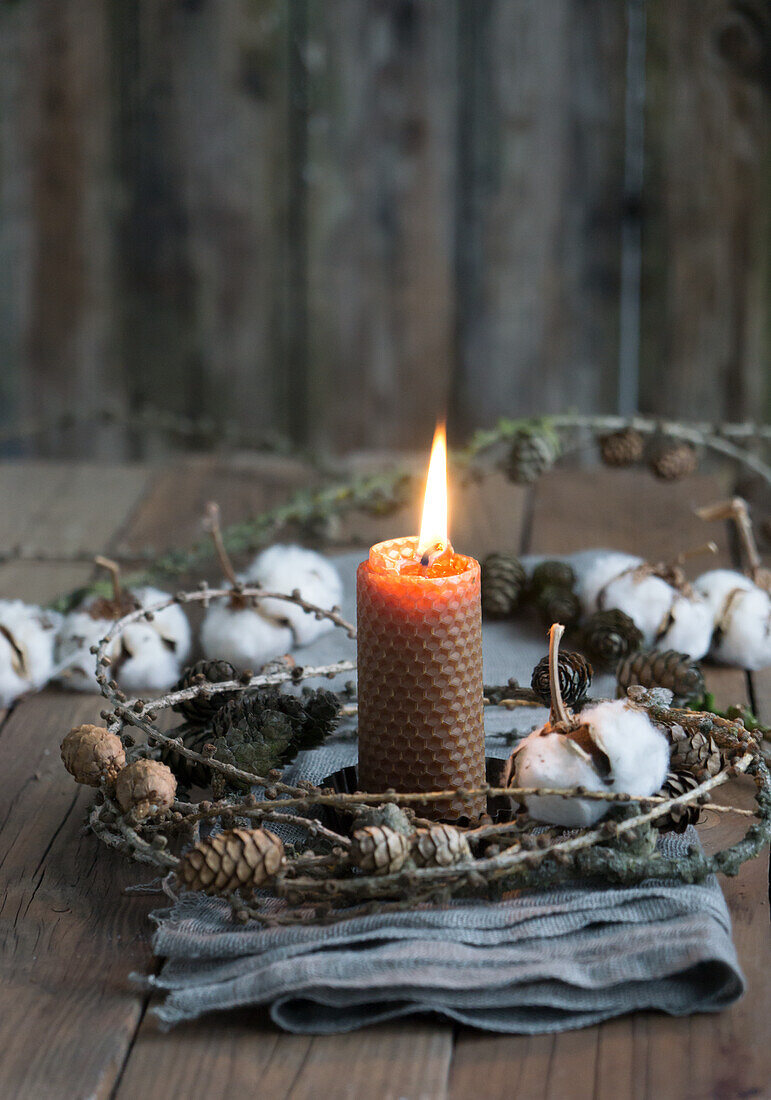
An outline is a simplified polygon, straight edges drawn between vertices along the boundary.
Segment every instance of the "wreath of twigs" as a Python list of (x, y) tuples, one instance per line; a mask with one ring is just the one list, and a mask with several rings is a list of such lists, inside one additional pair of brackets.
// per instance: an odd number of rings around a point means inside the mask
[[(286, 856), (277, 872), (229, 895), (237, 919), (268, 923), (329, 922), (371, 911), (395, 910), (471, 897), (495, 900), (506, 891), (589, 878), (630, 884), (651, 876), (695, 882), (713, 873), (736, 874), (742, 863), (756, 855), (771, 836), (771, 777), (755, 736), (741, 722), (702, 712), (673, 708), (660, 692), (630, 688), (630, 705), (642, 707), (664, 732), (677, 726), (690, 737), (707, 736), (719, 747), (721, 766), (716, 775), (699, 774), (697, 786), (676, 797), (642, 797), (574, 789), (487, 787), (417, 793), (340, 791), (307, 783), (287, 784), (277, 770), (258, 776), (186, 745), (173, 730), (164, 732), (157, 724), (160, 713), (192, 699), (338, 675), (355, 668), (350, 660), (317, 667), (268, 669), (256, 675), (216, 683), (200, 682), (149, 701), (127, 698), (109, 674), (111, 644), (129, 624), (152, 617), (174, 603), (182, 605), (234, 597), (256, 603), (267, 597), (289, 601), (355, 637), (355, 628), (335, 609), (328, 611), (299, 597), (243, 585), (213, 590), (205, 584), (119, 618), (94, 650), (99, 687), (111, 707), (101, 713), (109, 731), (121, 737), (129, 760), (157, 757), (165, 748), (202, 767), (230, 793), (216, 800), (175, 801), (168, 811), (140, 820), (120, 810), (111, 787), (105, 783), (89, 815), (89, 825), (102, 842), (163, 873), (163, 888), (172, 893), (179, 885), (180, 858), (191, 845), (205, 844), (222, 829), (258, 829), (267, 824), (295, 827), (298, 841), (286, 845)], [(478, 432), (455, 460), (463, 476), (475, 478), (506, 464), (504, 453), (518, 438), (540, 434), (559, 441), (559, 455), (583, 447), (591, 436), (627, 429), (712, 450), (745, 466), (771, 487), (771, 466), (741, 444), (768, 443), (771, 430), (764, 426), (692, 424), (633, 417), (568, 415), (526, 420), (502, 420), (493, 431)], [(375, 874), (363, 868), (347, 825), (364, 815), (370, 824), (380, 812), (400, 813), (412, 845), (435, 823), (419, 817), (420, 807), (454, 795), (467, 800), (479, 794), (508, 799), (513, 811), (505, 819), (454, 828), (465, 837), (464, 858), (449, 865), (417, 866), (410, 856), (398, 870)], [(231, 553), (259, 550), (289, 530), (312, 530), (315, 541), (324, 542), (329, 521), (350, 512), (386, 514), (406, 504), (413, 494), (413, 475), (397, 469), (391, 473), (299, 493), (286, 504), (223, 531), (223, 543)], [(672, 859), (656, 849), (657, 828), (677, 809), (705, 806), (714, 790), (741, 773), (755, 782), (755, 809), (710, 804), (710, 810), (753, 819), (740, 840), (709, 856), (693, 845), (683, 858)], [(532, 794), (605, 801), (610, 804), (607, 818), (594, 827), (581, 830), (538, 828), (516, 805)], [(188, 549), (159, 556), (145, 573), (126, 579), (130, 586), (188, 574), (210, 557), (214, 549), (208, 538)], [(60, 601), (63, 607), (103, 589), (99, 582)], [(491, 689), (492, 705), (513, 706), (504, 688)], [(255, 793), (236, 793), (235, 788), (249, 788)]]
[[(260, 882), (259, 894), (251, 887), (229, 895), (237, 919), (272, 924), (330, 922), (372, 911), (396, 910), (472, 897), (496, 900), (506, 891), (589, 878), (628, 884), (652, 877), (696, 882), (713, 873), (736, 874), (742, 863), (756, 855), (771, 836), (771, 778), (754, 736), (740, 721), (668, 706), (660, 693), (631, 688), (631, 705), (642, 706), (664, 732), (677, 725), (689, 735), (708, 734), (720, 749), (722, 768), (679, 797), (650, 796), (646, 798), (574, 788), (485, 787), (417, 793), (363, 792), (342, 793), (307, 783), (287, 784), (278, 770), (258, 776), (186, 746), (173, 732), (163, 732), (156, 723), (160, 712), (198, 696), (240, 692), (285, 682), (335, 676), (354, 667), (350, 660), (322, 666), (277, 670), (240, 680), (198, 683), (151, 700), (129, 700), (108, 677), (110, 643), (131, 623), (152, 617), (168, 606), (232, 597), (233, 588), (212, 590), (204, 586), (119, 618), (95, 649), (99, 686), (113, 709), (102, 713), (109, 731), (122, 737), (132, 759), (155, 756), (164, 745), (234, 784), (249, 785), (260, 793), (228, 795), (216, 801), (175, 802), (167, 813), (139, 822), (121, 811), (107, 788), (89, 813), (89, 825), (101, 841), (164, 873), (166, 890), (174, 891), (181, 851), (226, 827), (260, 828), (267, 824), (294, 826), (302, 839), (288, 848), (288, 856), (276, 875)], [(418, 816), (419, 807), (453, 795), (470, 799), (480, 793), (519, 802), (529, 795), (594, 798), (612, 804), (611, 817), (592, 828), (568, 832), (554, 827), (535, 832), (526, 814), (512, 815), (512, 820), (457, 827), (467, 841), (469, 857), (451, 866), (416, 866), (410, 861), (394, 873), (366, 874), (356, 862), (349, 834), (324, 822), (323, 813), (335, 810), (335, 819), (352, 818), (371, 807), (399, 807), (416, 839), (434, 824)], [(709, 856), (693, 845), (685, 858), (671, 859), (655, 851), (656, 825), (678, 808), (706, 805), (714, 790), (741, 773), (755, 782), (755, 809), (751, 811), (728, 805), (710, 806), (715, 811), (754, 818), (738, 842)], [(237, 595), (246, 600), (282, 598), (331, 621), (353, 638), (356, 630), (336, 610), (328, 611), (293, 595), (240, 585)], [(144, 743), (136, 744), (131, 726), (147, 735)]]

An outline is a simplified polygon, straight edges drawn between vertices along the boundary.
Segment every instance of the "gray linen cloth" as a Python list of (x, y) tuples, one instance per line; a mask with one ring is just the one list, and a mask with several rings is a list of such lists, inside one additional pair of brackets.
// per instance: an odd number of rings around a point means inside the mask
[[(576, 1028), (639, 1009), (656, 1009), (675, 1015), (723, 1009), (743, 993), (744, 981), (731, 939), (730, 917), (715, 879), (697, 886), (651, 880), (632, 888), (579, 885), (518, 894), (495, 904), (463, 901), (443, 908), (422, 908), (393, 914), (358, 916), (327, 926), (261, 928), (233, 924), (228, 903), (198, 895), (183, 895), (172, 908), (155, 913), (154, 952), (166, 960), (160, 975), (143, 979), (147, 986), (166, 993), (165, 1001), (152, 1010), (164, 1027), (213, 1011), (248, 1005), (266, 1005), (276, 1025), (293, 1032), (325, 1034), (352, 1030), (378, 1021), (431, 1012), (484, 1030), (532, 1034)], [(485, 681), (504, 682), (512, 675), (527, 684), (533, 665), (547, 650), (540, 629), (507, 623), (485, 628)], [(302, 778), (316, 781), (356, 761), (356, 745), (347, 727), (321, 749), (302, 754), (285, 774), (290, 783)], [(545, 710), (489, 711), (486, 717), (488, 756), (506, 757), (514, 739), (545, 719)], [(322, 663), (351, 652), (337, 631), (301, 653), (303, 664)], [(346, 588), (344, 611), (352, 615), (354, 567), (359, 554), (338, 559)], [(659, 843), (666, 856), (682, 853), (697, 837), (692, 829), (683, 836), (666, 835)], [(596, 694), (611, 693), (612, 682), (595, 682)]]

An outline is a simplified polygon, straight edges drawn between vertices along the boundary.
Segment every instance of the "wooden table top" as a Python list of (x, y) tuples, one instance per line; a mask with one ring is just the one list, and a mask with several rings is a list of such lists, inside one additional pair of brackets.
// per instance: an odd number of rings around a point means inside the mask
[[(358, 1098), (557, 1100), (705, 1100), (771, 1096), (771, 970), (767, 854), (722, 883), (732, 913), (737, 949), (750, 986), (747, 995), (727, 1012), (679, 1019), (644, 1012), (580, 1031), (532, 1037), (486, 1035), (431, 1019), (392, 1024), (334, 1037), (289, 1036), (276, 1031), (262, 1011), (235, 1011), (161, 1034), (146, 1013), (149, 999), (127, 980), (131, 971), (148, 972), (158, 965), (150, 953), (148, 913), (159, 899), (122, 894), (123, 887), (148, 879), (148, 872), (99, 845), (82, 827), (91, 792), (75, 786), (60, 764), (58, 744), (71, 725), (98, 719), (100, 698), (46, 689), (0, 716), (0, 936), (0, 1099), (106, 1097), (168, 1100), (187, 1097)], [(183, 459), (160, 467), (29, 462), (0, 465), (0, 553), (20, 544), (26, 558), (0, 564), (0, 594), (44, 602), (84, 582), (92, 574), (88, 556), (102, 551), (128, 558), (146, 549), (184, 544), (198, 535), (205, 501), (218, 499), (226, 524), (278, 502), (310, 476), (299, 464), (270, 458)], [(599, 470), (554, 472), (529, 492), (492, 478), (454, 500), (455, 544), (479, 556), (494, 548), (553, 553), (606, 544), (660, 560), (706, 540), (704, 525), (693, 516), (693, 507), (714, 500), (727, 488), (702, 475), (673, 486), (663, 486), (642, 472)], [(707, 684), (724, 704), (751, 700), (767, 723), (771, 718), (771, 675), (710, 669)], [(349, 524), (347, 536), (368, 542), (413, 526), (408, 516)], [(723, 842), (727, 815), (708, 814), (702, 832), (707, 845)], [(728, 532), (716, 529), (724, 563), (730, 561)]]

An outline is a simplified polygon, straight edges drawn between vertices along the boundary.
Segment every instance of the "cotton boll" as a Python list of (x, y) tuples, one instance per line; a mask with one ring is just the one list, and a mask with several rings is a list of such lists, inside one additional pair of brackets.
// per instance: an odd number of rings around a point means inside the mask
[(702, 574), (694, 583), (694, 589), (707, 601), (715, 623), (722, 617), (725, 605), (731, 593), (738, 589), (749, 592), (757, 586), (745, 575), (734, 570), (722, 569), (716, 569)]
[(712, 654), (716, 660), (752, 671), (760, 670), (771, 665), (771, 599), (765, 591), (757, 587), (747, 591), (741, 591), (731, 601), (727, 613), (720, 622), (715, 637)]
[(240, 609), (230, 607), (229, 600), (222, 600), (211, 604), (206, 613), (201, 630), (201, 645), (206, 658), (228, 660), (237, 667), (257, 670), (269, 661), (289, 651), (293, 643), (292, 630), (287, 626), (281, 625), (261, 614), (253, 606)]
[(36, 605), (29, 605), (19, 600), (0, 600), (0, 706), (8, 706), (24, 692), (42, 687), (52, 675), (54, 668), (54, 652), (56, 633), (62, 617), (55, 613), (44, 611)]
[(117, 678), (123, 690), (132, 694), (145, 689), (161, 691), (169, 689), (180, 677), (181, 666), (175, 651), (170, 646), (150, 624), (139, 622), (127, 627), (118, 641), (121, 655), (118, 659)]
[(711, 644), (714, 622), (710, 604), (696, 593), (692, 599), (683, 595), (675, 595), (669, 614), (671, 623), (665, 632), (656, 638), (656, 646), (660, 649), (671, 649), (687, 654), (695, 660), (701, 659), (708, 651)]
[[(57, 678), (63, 686), (80, 691), (95, 691), (99, 688), (95, 680), (96, 658), (90, 651), (107, 633), (113, 624), (113, 620), (95, 619), (87, 612), (75, 610), (66, 615), (61, 626), (58, 642), (57, 659), (58, 663), (65, 666)], [(120, 640), (115, 638), (105, 654), (114, 660), (120, 651)]]
[[(594, 791), (611, 791), (645, 797), (660, 791), (668, 771), (670, 755), (667, 739), (652, 723), (646, 714), (620, 700), (601, 703), (582, 711), (580, 720), (601, 757), (606, 758), (607, 771), (597, 767), (591, 754), (572, 740), (569, 734), (552, 731), (546, 726), (528, 736), (513, 753), (516, 786), (565, 788), (581, 786)], [(606, 802), (546, 795), (527, 797), (527, 810), (535, 820), (568, 827), (591, 826), (603, 817), (609, 807)]]
[(662, 578), (648, 574), (639, 576), (631, 571), (618, 576), (608, 584), (600, 596), (601, 606), (605, 608), (617, 608), (631, 617), (638, 628), (643, 634), (645, 644), (651, 647), (656, 639), (661, 625), (667, 618), (675, 596), (675, 590)]
[[(159, 612), (155, 612), (153, 620), (147, 624), (168, 646), (178, 662), (183, 663), (188, 656), (191, 648), (191, 629), (187, 616), (179, 604), (174, 603)], [(169, 594), (154, 587), (146, 586), (133, 589), (132, 594), (143, 608), (150, 607), (169, 599)]]
[[(298, 546), (276, 545), (264, 551), (256, 557), (246, 572), (245, 578), (259, 582), (265, 589), (289, 594), (297, 588), (305, 600), (325, 609), (340, 605), (342, 597), (342, 583), (338, 572), (332, 563), (316, 552)], [(333, 629), (335, 625), (328, 619), (317, 619), (315, 615), (287, 601), (267, 598), (260, 604), (270, 615), (287, 621), (292, 629), (296, 646), (304, 646)]]
[[(598, 600), (606, 586), (627, 570), (631, 570), (642, 564), (643, 559), (625, 553), (613, 551), (596, 551), (573, 555), (569, 560), (576, 573), (576, 591), (585, 613), (590, 614), (599, 608)], [(607, 607), (618, 606), (605, 600), (602, 606)]]
[(609, 783), (613, 791), (643, 796), (658, 792), (666, 779), (670, 758), (669, 745), (665, 736), (653, 724), (646, 713), (628, 706), (624, 700), (600, 703), (581, 712), (581, 721), (589, 726), (594, 743), (608, 758), (610, 765)]
[[(581, 786), (594, 791), (608, 790), (606, 785), (588, 758), (563, 734), (554, 732), (548, 733), (536, 730), (521, 742), (515, 753), (516, 785), (522, 787), (542, 787), (561, 788)], [(535, 820), (568, 827), (581, 827), (590, 826), (600, 819), (608, 808), (603, 802), (576, 798), (570, 799), (547, 795), (527, 797), (526, 802), (528, 811)]]
[(694, 586), (707, 602), (713, 615), (715, 628), (711, 654), (717, 661), (754, 671), (771, 665), (771, 599), (767, 592), (742, 573), (724, 569), (710, 571), (699, 577)]
[[(133, 623), (112, 640), (105, 652), (112, 662), (110, 673), (124, 690), (132, 692), (140, 688), (164, 690), (172, 686), (179, 674), (181, 664), (189, 654), (191, 646), (191, 631), (186, 615), (179, 605), (174, 604), (154, 614), (153, 620)], [(107, 618), (93, 618), (88, 609), (94, 602), (89, 601), (65, 617), (60, 628), (57, 655), (59, 663), (65, 665), (58, 678), (63, 686), (82, 691), (97, 691), (98, 687), (95, 678), (96, 658), (89, 650), (101, 641), (114, 625), (115, 620)], [(150, 607), (169, 599), (169, 594), (153, 587), (140, 587), (130, 593), (141, 607)], [(146, 656), (139, 652), (145, 642), (150, 647)], [(150, 679), (140, 679), (140, 671)]]

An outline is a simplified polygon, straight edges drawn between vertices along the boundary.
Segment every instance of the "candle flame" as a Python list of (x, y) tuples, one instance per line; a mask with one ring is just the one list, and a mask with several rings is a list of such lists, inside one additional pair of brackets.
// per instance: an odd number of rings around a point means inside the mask
[(417, 554), (421, 556), (438, 544), (444, 549), (449, 543), (448, 528), (448, 502), (447, 479), (446, 440), (445, 426), (443, 422), (437, 425), (434, 436), (426, 483), (426, 487)]

